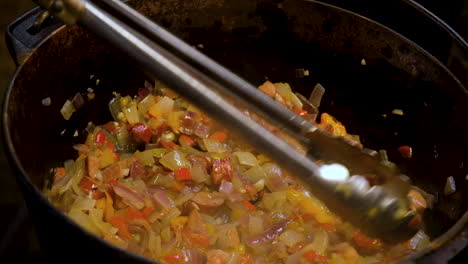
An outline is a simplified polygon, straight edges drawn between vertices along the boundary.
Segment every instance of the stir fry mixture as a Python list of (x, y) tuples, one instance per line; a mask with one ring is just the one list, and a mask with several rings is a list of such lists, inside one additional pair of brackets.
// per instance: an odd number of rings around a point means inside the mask
[[(335, 215), (303, 185), (266, 156), (243, 144), (221, 126), (213, 122), (210, 118), (166, 88), (142, 88), (135, 97), (116, 95), (108, 105), (115, 120), (99, 126), (89, 125), (86, 142), (74, 146), (78, 153), (76, 160), (67, 160), (62, 167), (55, 168), (52, 185), (45, 192), (50, 201), (83, 228), (115, 245), (154, 260), (170, 264), (186, 263), (233, 264), (288, 263), (308, 263), (359, 264), (392, 262), (427, 244), (429, 238), (421, 232), (405, 243), (389, 246), (377, 239), (370, 238)], [(357, 137), (348, 135), (344, 126), (329, 114), (322, 113), (317, 123), (316, 116), (307, 112), (288, 84), (267, 82), (258, 88), (273, 99), (331, 134), (344, 137), (356, 147), (362, 147)], [(420, 192), (414, 190), (409, 193), (413, 207), (421, 212), (428, 206)]]

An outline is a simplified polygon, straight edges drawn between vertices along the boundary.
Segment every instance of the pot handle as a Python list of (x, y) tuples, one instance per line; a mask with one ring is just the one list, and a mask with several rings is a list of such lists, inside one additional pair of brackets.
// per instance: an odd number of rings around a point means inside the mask
[[(39, 7), (37, 7), (28, 12), (7, 26), (6, 35), (6, 43), (11, 56), (17, 66), (22, 65), (37, 47), (51, 36), (51, 34), (63, 25), (63, 24), (55, 18), (47, 16)], [(37, 22), (42, 21), (42, 24)]]

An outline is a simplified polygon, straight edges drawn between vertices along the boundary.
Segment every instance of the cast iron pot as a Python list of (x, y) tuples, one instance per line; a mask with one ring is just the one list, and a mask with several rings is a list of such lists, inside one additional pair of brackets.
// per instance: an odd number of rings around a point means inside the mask
[[(468, 163), (468, 93), (464, 86), (467, 72), (459, 64), (447, 63), (447, 54), (436, 54), (437, 58), (396, 32), (364, 17), (325, 3), (300, 0), (248, 0), (226, 1), (207, 0), (191, 1), (165, 0), (136, 0), (131, 2), (136, 8), (193, 45), (203, 44), (203, 51), (257, 86), (267, 78), (273, 81), (286, 81), (306, 96), (318, 81), (327, 89), (321, 109), (335, 116), (345, 124), (350, 133), (359, 134), (364, 145), (372, 149), (387, 149), (391, 160), (395, 161), (417, 186), (434, 195), (437, 200), (433, 209), (425, 214), (425, 231), (435, 240), (430, 246), (408, 257), (405, 262), (446, 262), (466, 246), (468, 207), (465, 177)], [(59, 165), (66, 159), (77, 157), (71, 145), (84, 141), (84, 129), (89, 121), (100, 124), (111, 119), (107, 106), (113, 91), (133, 95), (142, 86), (146, 76), (109, 44), (77, 26), (63, 27), (56, 21), (48, 19), (44, 28), (37, 30), (30, 27), (39, 12), (36, 8), (10, 25), (7, 34), (7, 42), (18, 67), (7, 92), (3, 110), (3, 131), (6, 150), (32, 216), (42, 246), (53, 263), (154, 263), (143, 258), (115, 247), (81, 229), (50, 204), (40, 192), (51, 175), (50, 169)], [(59, 111), (64, 102), (78, 92), (86, 93), (87, 88), (93, 88), (97, 98), (88, 102), (66, 122)], [(445, 36), (436, 41), (448, 40), (460, 53), (451, 61), (463, 61), (466, 57), (466, 43), (439, 25), (436, 33)], [(457, 192), (449, 196), (442, 195), (447, 176), (453, 176), (457, 184)], [(414, 153), (412, 159), (402, 159), (396, 149), (402, 145), (412, 145)], [(307, 69), (311, 74), (305, 78), (295, 78), (295, 69)], [(437, 19), (418, 9), (422, 22)], [(391, 115), (392, 109), (403, 109), (404, 116)], [(52, 104), (46, 107), (40, 102), (49, 96)], [(365, 6), (368, 1), (356, 1), (357, 10)], [(446, 66), (458, 70), (457, 78)], [(430, 47), (426, 39), (421, 36), (423, 46)], [(383, 0), (382, 6), (391, 5)], [(336, 4), (347, 1), (330, 1)], [(407, 10), (416, 11), (406, 5)], [(396, 23), (394, 29), (402, 26)], [(77, 130), (79, 137), (73, 136)]]

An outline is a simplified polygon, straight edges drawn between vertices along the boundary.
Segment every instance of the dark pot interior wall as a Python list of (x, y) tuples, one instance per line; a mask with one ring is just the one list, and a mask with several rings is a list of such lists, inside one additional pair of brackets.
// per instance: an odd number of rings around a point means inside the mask
[[(3, 146), (0, 146), (0, 257), (3, 263), (46, 263), (44, 258), (36, 242), (34, 233), (31, 231), (31, 227), (23, 209), (23, 204), (22, 197), (10, 172), (3, 151)], [(456, 29), (467, 39), (468, 37), (468, 0), (453, 0), (449, 1), (431, 0), (420, 0), (421, 4), (426, 6), (444, 19)], [(0, 0), (0, 34), (2, 38), (5, 34), (5, 27), (16, 18), (34, 6), (31, 0)], [(10, 58), (3, 39), (0, 43), (0, 98), (3, 102), (3, 96), (9, 80), (15, 68), (14, 64)], [(456, 259), (464, 259), (461, 256)]]
[[(42, 254), (34, 234), (31, 230), (31, 226), (26, 215), (26, 211), (23, 204), (23, 200), (16, 183), (10, 172), (1, 143), (0, 141), (0, 257), (2, 263), (46, 263), (45, 258)], [(3, 103), (4, 92), (15, 69), (15, 66), (9, 55), (4, 39), (6, 26), (19, 16), (35, 6), (32, 0), (0, 0), (0, 94), (0, 99)]]

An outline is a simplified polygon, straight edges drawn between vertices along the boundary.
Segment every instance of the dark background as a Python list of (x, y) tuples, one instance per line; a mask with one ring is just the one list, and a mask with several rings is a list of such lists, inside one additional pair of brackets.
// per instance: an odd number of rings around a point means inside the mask
[[(46, 263), (45, 257), (41, 251), (31, 227), (23, 202), (22, 198), (13, 176), (11, 174), (3, 150), (3, 146), (0, 145), (0, 263)], [(419, 2), (444, 20), (457, 31), (466, 39), (468, 39), (468, 0), (420, 0)], [(19, 16), (34, 7), (32, 0), (0, 0), (0, 35), (4, 37), (6, 26)], [(9, 81), (15, 69), (15, 66), (9, 55), (4, 40), (0, 41), (0, 98), (3, 102), (4, 93), (7, 87)], [(459, 256), (460, 262), (465, 257)]]

